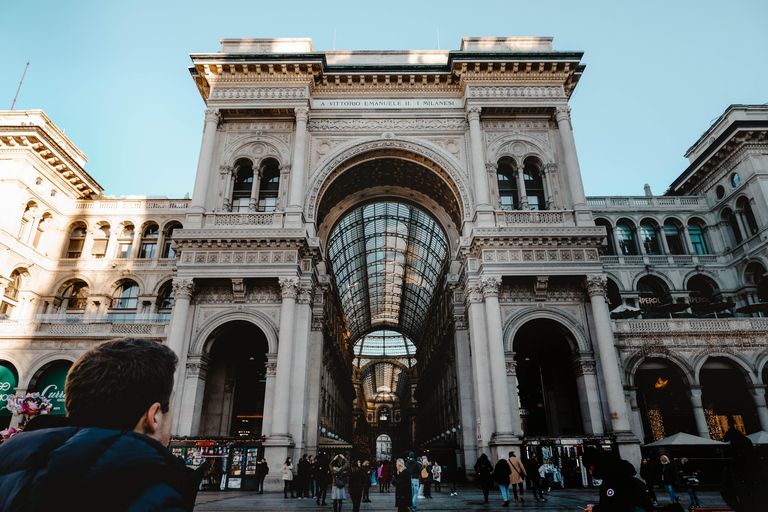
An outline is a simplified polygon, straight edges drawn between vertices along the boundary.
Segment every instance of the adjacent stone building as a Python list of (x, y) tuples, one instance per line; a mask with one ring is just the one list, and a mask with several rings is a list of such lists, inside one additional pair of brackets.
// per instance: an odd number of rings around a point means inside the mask
[(177, 436), (200, 439), (250, 439), (276, 468), (287, 455), (349, 449), (387, 456), (415, 449), (466, 468), (484, 451), (495, 458), (513, 448), (541, 451), (564, 469), (573, 469), (585, 444), (614, 444), (629, 460), (638, 461), (640, 445), (680, 431), (716, 438), (731, 424), (749, 433), (768, 428), (765, 394), (768, 322), (762, 318), (767, 258), (768, 107), (733, 105), (687, 153), (691, 163), (662, 196), (586, 198), (567, 103), (584, 70), (580, 52), (554, 51), (550, 38), (464, 38), (459, 51), (403, 51), (317, 52), (308, 39), (222, 39), (219, 53), (193, 54), (190, 73), (207, 107), (193, 199), (108, 198), (84, 169), (85, 157), (41, 111), (0, 112), (0, 191), (6, 200), (0, 220), (0, 270), (4, 292), (0, 330), (0, 400), (13, 391), (57, 391), (71, 362), (96, 342), (119, 336), (144, 336), (169, 345), (180, 355), (175, 407)]

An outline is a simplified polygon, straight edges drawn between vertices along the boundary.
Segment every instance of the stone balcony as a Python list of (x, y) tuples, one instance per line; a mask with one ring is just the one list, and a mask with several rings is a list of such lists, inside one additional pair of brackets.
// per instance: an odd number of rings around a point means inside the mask
[(768, 332), (768, 318), (748, 317), (732, 317), (728, 318), (682, 318), (660, 319), (634, 319), (612, 320), (614, 334), (630, 337), (635, 334), (653, 333), (673, 335), (677, 333), (683, 334), (720, 332), (725, 333), (738, 333), (759, 331), (764, 333)]
[(278, 228), (283, 227), (285, 214), (282, 212), (246, 212), (242, 213), (205, 213), (205, 219), (204, 228), (224, 227), (247, 228), (261, 227), (274, 228)]
[(691, 265), (714, 264), (720, 261), (718, 255), (603, 255), (599, 258), (604, 267), (623, 266), (636, 266), (641, 267), (650, 265), (653, 266), (668, 266)]
[(75, 209), (79, 211), (106, 213), (129, 212), (178, 213), (184, 214), (189, 206), (191, 200), (185, 199), (131, 199), (126, 199), (81, 200), (76, 202)]
[(710, 211), (705, 197), (701, 196), (639, 196), (633, 197), (607, 196), (605, 197), (587, 197), (587, 203), (591, 210), (597, 212), (617, 212), (640, 211), (657, 210), (673, 212), (682, 210), (687, 211), (693, 210), (703, 212)]
[(17, 339), (21, 337), (42, 338), (69, 336), (80, 338), (110, 338), (126, 336), (139, 336), (153, 338), (166, 338), (168, 326), (167, 318), (154, 315), (147, 315), (141, 316), (129, 322), (117, 322), (105, 316), (77, 315), (37, 315), (33, 320), (0, 320), (0, 339), (5, 338)]
[(149, 259), (136, 259), (132, 258), (114, 259), (96, 258), (98, 259), (74, 258), (70, 259), (64, 258), (57, 261), (58, 270), (70, 270), (74, 269), (83, 270), (108, 270), (119, 269), (130, 270), (139, 269), (143, 270), (152, 269), (172, 269), (176, 267), (177, 259), (173, 258)]
[(497, 211), (495, 214), (496, 225), (500, 227), (515, 226), (540, 226), (544, 225), (553, 226), (575, 226), (575, 221), (573, 211), (543, 210), (516, 210), (514, 211)]

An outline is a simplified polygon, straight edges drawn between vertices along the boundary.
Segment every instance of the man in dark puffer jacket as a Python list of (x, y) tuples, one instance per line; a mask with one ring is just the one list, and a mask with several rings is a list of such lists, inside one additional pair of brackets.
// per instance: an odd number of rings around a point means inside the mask
[(171, 407), (174, 371), (179, 358), (167, 347), (151, 341), (138, 339), (121, 339), (103, 343), (84, 354), (70, 369), (65, 387), (67, 418), (40, 417), (32, 420), (24, 431), (0, 445), (0, 511), (43, 511), (76, 509), (82, 511), (192, 511), (197, 487), (183, 463), (167, 450), (173, 418)]

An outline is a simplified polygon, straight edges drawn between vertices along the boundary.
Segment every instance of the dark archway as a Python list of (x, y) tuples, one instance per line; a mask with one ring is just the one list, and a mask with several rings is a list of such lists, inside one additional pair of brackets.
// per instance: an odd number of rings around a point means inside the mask
[(550, 320), (538, 319), (524, 324), (516, 334), (513, 344), (517, 366), (517, 374), (523, 432), (526, 436), (537, 435), (567, 435), (580, 433), (584, 430), (580, 411), (576, 380), (572, 366), (572, 349), (559, 324)]
[(644, 434), (644, 444), (659, 440), (679, 432), (683, 432), (698, 435), (689, 394), (689, 386), (680, 368), (667, 360), (656, 358), (648, 358), (637, 369), (634, 380), (637, 391), (637, 399), (641, 414)]
[(249, 322), (237, 320), (225, 324), (212, 333), (210, 337), (212, 344), (209, 355), (211, 360), (206, 383), (200, 434), (204, 436), (230, 436), (248, 438), (261, 438), (262, 432), (266, 383), (266, 355), (268, 351), (268, 343), (265, 336), (259, 328)]
[(724, 357), (712, 357), (705, 362), (700, 371), (699, 378), (702, 388), (702, 401), (711, 436), (715, 439), (721, 439), (723, 435), (730, 428), (735, 428), (746, 434), (754, 433), (760, 430), (760, 425), (755, 404), (749, 391), (747, 377), (743, 369), (736, 362)]

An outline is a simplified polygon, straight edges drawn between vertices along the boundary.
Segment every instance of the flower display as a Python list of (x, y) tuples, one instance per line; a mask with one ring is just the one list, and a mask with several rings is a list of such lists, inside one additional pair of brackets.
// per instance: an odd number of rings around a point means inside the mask
[(32, 417), (41, 414), (48, 414), (52, 408), (51, 402), (45, 397), (39, 393), (29, 393), (24, 396), (9, 397), (7, 407), (12, 413), (23, 416), (26, 422)]
[(0, 442), (5, 441), (17, 433), (21, 430), (11, 427), (8, 428), (0, 431)]

